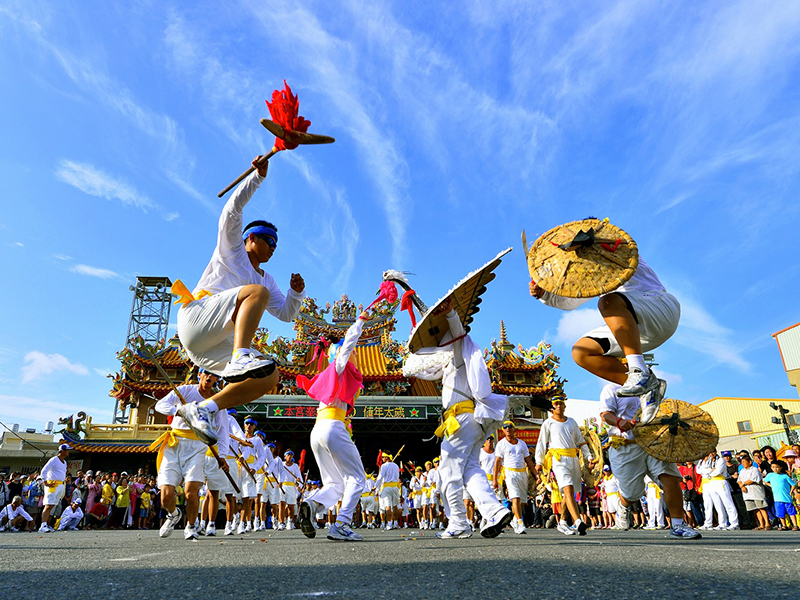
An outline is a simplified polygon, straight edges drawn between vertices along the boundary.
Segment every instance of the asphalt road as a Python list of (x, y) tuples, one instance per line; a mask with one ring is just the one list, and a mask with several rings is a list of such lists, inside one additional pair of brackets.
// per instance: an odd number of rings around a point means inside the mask
[(630, 598), (800, 598), (800, 532), (707, 532), (701, 541), (686, 542), (669, 539), (666, 531), (595, 531), (584, 537), (567, 537), (554, 530), (530, 530), (526, 536), (506, 533), (491, 541), (476, 535), (467, 540), (437, 540), (430, 531), (408, 530), (386, 532), (360, 530), (365, 536), (363, 543), (329, 542), (321, 530), (315, 540), (308, 540), (298, 531), (251, 534), (184, 541), (181, 530), (162, 540), (155, 531), (85, 531), (44, 534), (0, 533), (0, 595), (4, 598), (136, 598), (317, 598), (600, 598), (611, 600)]

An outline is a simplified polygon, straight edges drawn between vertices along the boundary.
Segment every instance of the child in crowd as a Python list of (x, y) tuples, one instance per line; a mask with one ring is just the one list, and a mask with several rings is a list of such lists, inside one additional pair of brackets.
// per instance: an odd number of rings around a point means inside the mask
[(749, 455), (743, 452), (739, 456), (739, 460), (742, 468), (739, 472), (738, 481), (738, 485), (742, 490), (747, 510), (754, 515), (755, 519), (758, 523), (757, 530), (770, 530), (771, 528), (767, 511), (767, 505), (765, 492), (760, 471)]
[(787, 518), (791, 525), (791, 529), (796, 532), (798, 528), (796, 517), (797, 512), (792, 499), (791, 491), (795, 484), (793, 480), (786, 474), (787, 466), (785, 462), (781, 460), (774, 460), (771, 464), (772, 473), (767, 474), (764, 480), (766, 484), (772, 491), (774, 499), (774, 509), (776, 517), (782, 521), (785, 525)]
[(149, 484), (145, 484), (139, 500), (139, 510), (138, 529), (142, 530), (147, 529), (147, 523), (152, 502), (152, 497), (150, 493), (150, 488)]

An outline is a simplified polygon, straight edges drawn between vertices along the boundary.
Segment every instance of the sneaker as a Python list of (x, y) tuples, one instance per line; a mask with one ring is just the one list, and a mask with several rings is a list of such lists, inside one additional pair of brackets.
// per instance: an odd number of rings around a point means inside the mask
[(569, 526), (566, 521), (560, 520), (557, 525), (557, 530), (561, 532), (566, 535), (575, 535), (576, 531)]
[(279, 522), (276, 530), (279, 531), (285, 530), (286, 526), (284, 522)]
[(180, 519), (182, 515), (181, 510), (177, 507), (173, 512), (168, 514), (163, 525), (161, 527), (159, 533), (160, 537), (165, 538), (170, 536), (175, 526)]
[(579, 536), (583, 536), (587, 535), (587, 531), (588, 527), (586, 523), (582, 520), (579, 520), (573, 530), (577, 532)]
[(725, 529), (729, 531), (733, 531), (740, 530), (740, 526), (737, 526), (731, 525), (726, 528)]
[(713, 526), (708, 525), (704, 525), (697, 528), (700, 530), (707, 531), (714, 529)]
[[(77, 526), (73, 526), (68, 528), (71, 531), (79, 531), (78, 527)], [(18, 529), (12, 527), (11, 530), (14, 531), (18, 531)]]
[(649, 423), (655, 416), (666, 393), (667, 384), (664, 380), (658, 379), (659, 385), (655, 390), (644, 395), (640, 399), (641, 408), (640, 423), (644, 424)]
[(440, 539), (469, 539), (472, 535), (472, 529), (466, 529), (458, 531), (454, 530), (450, 530), (449, 528), (441, 532), (436, 533), (436, 537)]
[(308, 538), (314, 538), (316, 535), (316, 530), (313, 521), (313, 516), (316, 512), (316, 507), (317, 503), (313, 500), (308, 499), (302, 502), (299, 509), (299, 522), (300, 528), (304, 536)]
[(682, 524), (672, 527), (670, 533), (670, 538), (681, 539), (701, 539), (702, 535), (697, 531), (683, 522)]
[(244, 522), (240, 522), (239, 526), (237, 527), (236, 532), (239, 535), (246, 533), (246, 527)]
[(197, 436), (200, 441), (210, 446), (217, 443), (217, 435), (211, 422), (211, 416), (208, 409), (200, 406), (196, 403), (192, 402), (179, 407), (176, 414), (181, 417), (190, 428)]
[(233, 529), (237, 528), (239, 524), (241, 519), (241, 515), (238, 513), (236, 513), (233, 518), (232, 525)]
[(518, 520), (515, 528), (514, 529), (515, 533), (520, 534), (525, 534), (527, 533), (526, 528), (522, 519)]
[(49, 533), (54, 531), (55, 530), (46, 523), (42, 523), (42, 524), (39, 530), (40, 533)]
[(253, 353), (242, 353), (235, 359), (228, 362), (221, 376), (225, 380), (230, 383), (240, 382), (249, 378), (261, 378), (269, 376), (276, 369), (274, 361), (263, 356)]
[(254, 529), (251, 522), (249, 521), (247, 521), (245, 525), (245, 533), (249, 533), (253, 531), (254, 531)]
[(4, 532), (6, 529), (6, 527), (2, 525), (0, 525), (0, 532)]
[(502, 531), (513, 519), (513, 513), (507, 509), (503, 509), (491, 518), (485, 519), (482, 522), (480, 530), (481, 536), (488, 538), (493, 538), (498, 536)]
[(205, 530), (205, 536), (208, 537), (215, 537), (216, 535), (216, 528), (215, 523), (211, 522), (207, 526)]
[(203, 536), (207, 535), (206, 534), (206, 523), (205, 521), (201, 521), (196, 527), (196, 531), (198, 535)]
[(443, 523), (440, 523), (439, 526), (439, 530), (444, 530), (445, 528)]
[(350, 527), (349, 524), (341, 523), (337, 521), (330, 528), (327, 534), (327, 539), (338, 541), (362, 541), (363, 537), (359, 534), (354, 532)]
[(719, 525), (715, 527), (712, 529), (719, 531), (723, 531), (728, 529), (728, 527), (727, 526)]
[(234, 534), (235, 532), (235, 528), (234, 528), (232, 523), (230, 522), (226, 522), (226, 524), (224, 532), (224, 536), (229, 536)]
[(294, 530), (295, 528), (294, 522), (291, 520), (290, 519), (287, 523), (286, 528), (288, 530)]
[(616, 529), (626, 531), (630, 529), (631, 512), (630, 508), (620, 507), (617, 513), (617, 520)]
[(658, 388), (660, 384), (658, 378), (651, 371), (645, 372), (637, 367), (633, 367), (628, 372), (627, 380), (623, 386), (617, 390), (617, 396), (624, 397), (639, 397)]
[(189, 540), (198, 540), (198, 535), (194, 524), (186, 524), (184, 531), (184, 539), (188, 541)]

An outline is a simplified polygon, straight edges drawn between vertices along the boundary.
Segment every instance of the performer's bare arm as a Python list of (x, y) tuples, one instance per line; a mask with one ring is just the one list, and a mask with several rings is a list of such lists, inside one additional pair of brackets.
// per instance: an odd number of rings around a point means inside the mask
[(502, 467), (502, 457), (496, 457), (493, 470), (493, 485), (495, 489), (499, 489), (499, 479), (500, 471)]
[(614, 426), (618, 427), (622, 431), (627, 431), (632, 430), (635, 424), (635, 421), (619, 418), (618, 418), (616, 414), (610, 411), (606, 411), (601, 413), (601, 417), (605, 423)]

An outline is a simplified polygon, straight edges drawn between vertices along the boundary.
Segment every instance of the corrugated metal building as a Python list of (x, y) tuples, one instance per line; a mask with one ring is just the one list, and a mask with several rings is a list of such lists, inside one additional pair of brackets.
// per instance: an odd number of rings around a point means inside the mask
[(783, 362), (790, 384), (796, 388), (800, 395), (800, 323), (799, 323), (773, 334), (778, 344)]
[(785, 438), (783, 427), (772, 422), (772, 417), (779, 417), (778, 412), (770, 407), (771, 402), (781, 405), (788, 410), (787, 420), (792, 429), (800, 429), (800, 400), (788, 399), (740, 398), (725, 398), (717, 397), (697, 405), (710, 414), (718, 426), (720, 438), (718, 449), (723, 450), (756, 449), (759, 445), (757, 437), (774, 434)]

